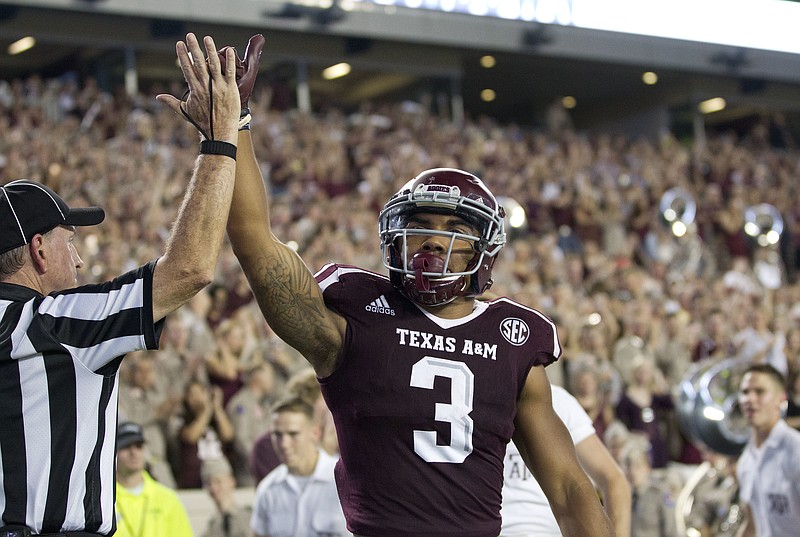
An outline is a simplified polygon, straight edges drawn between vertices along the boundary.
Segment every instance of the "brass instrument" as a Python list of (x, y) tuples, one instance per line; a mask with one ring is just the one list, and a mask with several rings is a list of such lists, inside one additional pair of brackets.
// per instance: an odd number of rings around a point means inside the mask
[(759, 246), (765, 247), (777, 244), (779, 241), (784, 228), (784, 221), (779, 211), (775, 206), (765, 203), (761, 203), (745, 208), (745, 221), (744, 230), (746, 234), (754, 239)]
[(669, 227), (673, 234), (677, 237), (683, 237), (689, 230), (691, 225), (696, 217), (697, 209), (696, 203), (692, 195), (686, 190), (680, 187), (673, 187), (664, 192), (660, 201), (659, 208), (663, 223)]
[(697, 205), (693, 196), (688, 190), (680, 187), (673, 187), (664, 192), (659, 203), (659, 217), (661, 224), (669, 229), (674, 241), (673, 252), (668, 264), (671, 272), (682, 274), (695, 274), (702, 270), (706, 270), (710, 263), (710, 259), (706, 255), (702, 239), (696, 231), (695, 218), (697, 214)]
[(775, 290), (782, 285), (784, 270), (780, 254), (777, 247), (784, 229), (784, 221), (778, 209), (772, 205), (765, 203), (755, 205), (745, 208), (745, 218), (744, 231), (757, 245), (754, 255), (753, 270), (758, 280), (765, 288)]
[(712, 451), (732, 456), (739, 456), (749, 437), (749, 429), (738, 406), (738, 385), (744, 369), (749, 363), (736, 358), (730, 358), (721, 360), (707, 359), (692, 366), (679, 387), (677, 411), (679, 425), (688, 438)]
[[(731, 463), (740, 455), (750, 436), (750, 431), (738, 405), (738, 389), (740, 380), (749, 362), (736, 358), (721, 359), (707, 359), (692, 365), (679, 387), (676, 408), (679, 426), (688, 439), (714, 453), (715, 465), (704, 461), (689, 478), (677, 499), (675, 515), (679, 535), (689, 537), (699, 537), (699, 530), (686, 524), (699, 488), (708, 494), (708, 480), (719, 479), (724, 466)], [(715, 498), (727, 509), (715, 519), (712, 529), (714, 537), (733, 537), (743, 521), (743, 513), (738, 502), (738, 487), (732, 477), (714, 485), (713, 489), (720, 498)]]

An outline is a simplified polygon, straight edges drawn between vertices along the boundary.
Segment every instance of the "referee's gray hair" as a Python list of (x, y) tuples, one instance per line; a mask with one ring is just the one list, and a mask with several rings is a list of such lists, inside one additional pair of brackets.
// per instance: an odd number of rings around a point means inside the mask
[(0, 254), (0, 281), (4, 280), (18, 272), (25, 265), (25, 251), (28, 245), (24, 245)]
[[(26, 244), (0, 254), (0, 281), (3, 281), (7, 278), (17, 273), (24, 265), (26, 260), (25, 257), (26, 249), (30, 244)], [(54, 230), (50, 230), (42, 234), (42, 235), (46, 237)]]

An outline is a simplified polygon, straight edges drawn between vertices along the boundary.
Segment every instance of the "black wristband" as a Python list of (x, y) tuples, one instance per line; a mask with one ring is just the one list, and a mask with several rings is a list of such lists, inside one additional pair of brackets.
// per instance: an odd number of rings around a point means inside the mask
[(200, 144), (200, 153), (205, 154), (220, 155), (227, 156), (235, 160), (236, 160), (237, 151), (237, 147), (233, 144), (226, 142), (214, 140), (203, 140)]

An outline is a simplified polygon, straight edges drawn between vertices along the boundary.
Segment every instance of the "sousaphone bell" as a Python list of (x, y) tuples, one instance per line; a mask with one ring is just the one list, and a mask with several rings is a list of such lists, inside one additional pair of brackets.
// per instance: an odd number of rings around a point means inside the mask
[(659, 209), (663, 224), (667, 226), (676, 237), (681, 237), (685, 235), (696, 217), (697, 209), (696, 203), (693, 197), (686, 189), (679, 187), (673, 187), (664, 192), (660, 200)]
[(773, 205), (766, 203), (762, 203), (750, 206), (745, 209), (745, 221), (744, 230), (746, 234), (754, 239), (759, 246), (765, 247), (774, 245), (778, 243), (784, 228), (784, 222), (779, 210)]
[(738, 389), (740, 380), (749, 362), (736, 358), (722, 359), (707, 359), (695, 364), (690, 368), (679, 387), (677, 410), (678, 423), (682, 431), (691, 441), (712, 451), (731, 456), (738, 456), (746, 445), (750, 432), (746, 422), (738, 404)]

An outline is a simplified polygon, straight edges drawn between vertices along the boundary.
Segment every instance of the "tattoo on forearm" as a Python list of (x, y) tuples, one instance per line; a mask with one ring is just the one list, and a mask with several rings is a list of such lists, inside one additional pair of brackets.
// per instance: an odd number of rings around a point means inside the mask
[(275, 331), (282, 337), (289, 340), (293, 337), (296, 341), (286, 341), (291, 344), (298, 343), (298, 338), (302, 337), (303, 346), (312, 352), (322, 350), (322, 343), (328, 340), (324, 335), (331, 328), (324, 324), (326, 313), (324, 306), (316, 294), (317, 284), (310, 272), (295, 254), (287, 250), (279, 249), (277, 255), (263, 256), (256, 260), (256, 272), (252, 283), (255, 296), (267, 320)]

